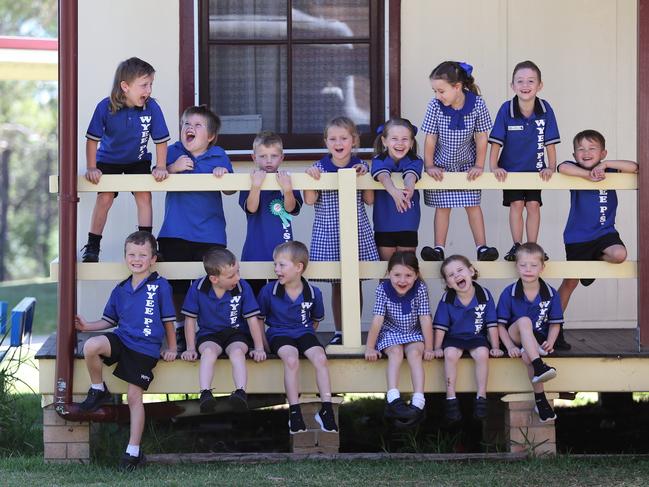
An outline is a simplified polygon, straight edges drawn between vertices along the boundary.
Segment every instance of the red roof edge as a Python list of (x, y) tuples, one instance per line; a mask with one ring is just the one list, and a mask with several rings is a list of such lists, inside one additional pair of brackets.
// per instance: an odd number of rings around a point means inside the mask
[(35, 50), (54, 51), (58, 50), (58, 39), (54, 38), (38, 38), (28, 37), (6, 36), (0, 36), (0, 49), (26, 49)]

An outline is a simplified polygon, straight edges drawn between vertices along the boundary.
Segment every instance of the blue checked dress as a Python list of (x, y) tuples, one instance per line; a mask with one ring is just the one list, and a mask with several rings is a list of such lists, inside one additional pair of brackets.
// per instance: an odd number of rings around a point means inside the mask
[(384, 316), (384, 321), (378, 336), (376, 349), (381, 351), (391, 346), (424, 341), (420, 323), (419, 316), (431, 315), (427, 286), (423, 281), (417, 280), (411, 290), (402, 297), (398, 296), (388, 279), (379, 283), (376, 289), (373, 315)]
[[(421, 129), (425, 133), (438, 135), (434, 156), (434, 162), (436, 166), (443, 168), (446, 172), (466, 172), (475, 165), (476, 147), (474, 136), (476, 132), (489, 132), (492, 126), (491, 118), (483, 98), (470, 92), (465, 92), (466, 99), (464, 107), (459, 110), (444, 106), (436, 98), (429, 102)], [(481, 190), (424, 190), (424, 203), (428, 206), (444, 208), (476, 206), (480, 205), (481, 195)]]
[[(340, 261), (340, 236), (339, 213), (339, 202), (338, 191), (332, 190), (322, 190), (314, 205), (315, 214), (312, 232), (310, 251), (310, 261)], [(358, 190), (356, 200), (358, 224), (358, 245), (359, 259), (363, 261), (378, 261), (379, 257), (372, 229), (370, 225), (362, 198), (362, 192)], [(330, 154), (314, 164), (321, 172), (337, 172), (339, 168), (333, 164)], [(365, 162), (353, 156), (346, 168), (350, 168), (359, 163), (367, 165)], [(336, 279), (319, 281), (340, 282)]]

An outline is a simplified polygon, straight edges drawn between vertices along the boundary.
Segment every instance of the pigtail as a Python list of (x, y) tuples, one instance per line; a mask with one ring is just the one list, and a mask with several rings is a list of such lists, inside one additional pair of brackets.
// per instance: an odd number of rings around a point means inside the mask
[(377, 135), (373, 143), (373, 152), (372, 157), (376, 157), (384, 153), (387, 150), (383, 144), (382, 139), (385, 135), (386, 131), (385, 127), (389, 124), (387, 123), (379, 126), (376, 130)]
[(469, 91), (477, 95), (480, 95), (480, 90), (472, 74), (473, 67), (469, 64), (464, 62), (448, 61), (444, 61), (433, 69), (429, 77), (431, 80), (436, 79), (442, 79), (453, 85), (460, 83), (464, 89)]

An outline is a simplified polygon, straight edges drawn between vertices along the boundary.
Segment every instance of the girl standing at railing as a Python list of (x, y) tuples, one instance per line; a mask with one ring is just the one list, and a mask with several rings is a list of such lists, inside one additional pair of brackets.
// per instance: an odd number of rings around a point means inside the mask
[[(442, 181), (444, 172), (467, 172), (467, 180), (472, 181), (479, 177), (483, 172), (486, 157), (488, 133), (491, 127), (491, 119), (485, 103), (472, 75), (472, 65), (451, 61), (444, 61), (431, 72), (430, 78), (435, 97), (428, 105), (421, 129), (427, 134), (425, 139), (424, 158), (426, 172), (436, 181)], [(435, 207), (434, 226), (434, 248), (424, 247), (421, 252), (422, 260), (443, 261), (451, 211), (452, 207), (465, 207), (476, 247), (478, 261), (492, 261), (498, 258), (497, 248), (487, 246), (483, 216), (480, 206), (481, 190), (424, 190), (424, 201), (427, 206)]]
[[(315, 216), (312, 232), (310, 255), (311, 261), (340, 261), (339, 196), (337, 190), (304, 190), (304, 203), (314, 206)], [(353, 154), (354, 148), (358, 146), (360, 140), (358, 130), (353, 121), (346, 117), (336, 117), (328, 123), (324, 131), (324, 141), (329, 153), (306, 170), (308, 174), (318, 181), (322, 172), (336, 172), (340, 169), (353, 168), (359, 176), (368, 173), (368, 165)], [(359, 260), (364, 261), (375, 261), (380, 259), (372, 236), (372, 232), (363, 202), (373, 204), (373, 194), (372, 190), (357, 191), (358, 245)], [(332, 307), (335, 329), (335, 333), (328, 345), (342, 345), (341, 322), (341, 286), (339, 280), (331, 280), (332, 288)]]

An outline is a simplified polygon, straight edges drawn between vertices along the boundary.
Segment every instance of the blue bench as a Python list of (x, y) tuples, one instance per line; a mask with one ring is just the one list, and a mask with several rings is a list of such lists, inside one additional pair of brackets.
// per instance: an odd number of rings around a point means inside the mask
[[(36, 298), (32, 297), (25, 297), (12, 309), (9, 324), (9, 330), (7, 326), (8, 324), (8, 303), (4, 302), (0, 302), (0, 334), (2, 338), (0, 338), (0, 360), (1, 362), (11, 348), (16, 348), (21, 346), (25, 337), (27, 337), (27, 343), (31, 343), (32, 329), (36, 302)], [(2, 345), (8, 333), (10, 333), (10, 338), (9, 345)]]

